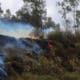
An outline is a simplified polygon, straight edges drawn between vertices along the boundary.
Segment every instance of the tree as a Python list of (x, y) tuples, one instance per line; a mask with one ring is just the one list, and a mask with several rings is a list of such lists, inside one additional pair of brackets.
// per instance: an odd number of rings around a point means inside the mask
[(77, 16), (79, 15), (75, 15), (78, 13), (77, 9), (78, 11), (79, 2), (80, 0), (65, 0), (65, 2), (69, 4), (72, 10), (73, 14), (73, 21), (74, 19), (73, 23), (74, 23), (73, 27), (78, 27), (78, 22), (77, 24), (78, 18)]
[(72, 10), (71, 9), (68, 5), (67, 7), (65, 0), (61, 1), (63, 2), (58, 2), (58, 6), (60, 7), (59, 13), (61, 14), (63, 20), (62, 24), (63, 23), (65, 29), (67, 30), (68, 28), (67, 24), (69, 24), (66, 22), (69, 22), (67, 18), (67, 13)]
[[(73, 28), (78, 26), (78, 22), (79, 18), (78, 20), (79, 16), (78, 18), (77, 15), (78, 17), (77, 12), (79, 4), (79, 0), (63, 0), (62, 2), (58, 2), (58, 6), (59, 5), (61, 10), (60, 11), (61, 14), (64, 22), (64, 25), (66, 29), (70, 29), (71, 26)], [(70, 16), (67, 15), (70, 14)]]
[(46, 17), (45, 1), (46, 0), (23, 0), (24, 4), (22, 8), (16, 12), (17, 16), (17, 18), (19, 21), (23, 21), (27, 23), (30, 23), (35, 29), (32, 33), (33, 35), (33, 33), (37, 36), (43, 35), (42, 34), (42, 33), (45, 34), (42, 32), (43, 30), (44, 29), (52, 27), (55, 28), (56, 26), (56, 29), (59, 29), (59, 25), (56, 25), (54, 21), (53, 21), (51, 17)]
[(5, 18), (10, 19), (11, 19), (11, 11), (8, 9), (7, 9), (5, 14), (4, 15)]
[(76, 12), (76, 22), (78, 28), (80, 25), (80, 11), (78, 9)]
[(2, 17), (3, 11), (1, 7), (1, 2), (0, 4), (0, 19)]
[(55, 23), (52, 19), (51, 17), (47, 17), (46, 21), (44, 25), (45, 26), (44, 29), (47, 28), (54, 28), (52, 29), (59, 30), (60, 29), (60, 25)]
[(45, 16), (46, 12), (45, 7), (44, 0), (23, 0), (24, 4), (24, 5), (21, 10), (20, 9), (17, 13), (17, 17), (23, 21), (28, 22), (34, 26), (34, 27), (38, 29), (42, 28), (44, 19), (46, 15)]

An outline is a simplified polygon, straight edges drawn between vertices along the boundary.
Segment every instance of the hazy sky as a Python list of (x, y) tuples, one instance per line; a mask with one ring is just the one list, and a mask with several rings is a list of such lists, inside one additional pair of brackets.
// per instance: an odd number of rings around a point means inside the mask
[[(0, 1), (2, 5), (1, 6), (4, 11), (7, 9), (10, 9), (13, 15), (14, 14), (15, 14), (16, 11), (22, 7), (23, 3), (23, 1), (21, 0), (0, 0)], [(46, 0), (47, 16), (51, 16), (53, 19), (54, 20), (59, 21), (59, 19), (58, 10), (56, 6), (56, 1), (58, 0)], [(16, 37), (22, 37), (23, 35), (26, 36), (25, 34), (26, 32), (29, 33), (29, 31), (28, 30), (24, 28), (24, 25), (23, 28), (19, 28), (19, 24), (20, 25), (19, 23), (17, 30), (19, 31), (15, 31), (14, 28), (15, 27), (9, 27), (11, 26), (7, 27), (9, 26), (6, 27), (11, 29), (7, 30), (5, 29), (7, 28), (2, 29), (4, 28), (1, 28), (1, 23), (0, 26), (0, 34), (6, 34), (12, 36), (10, 35), (15, 36), (16, 34)], [(7, 24), (6, 23), (6, 25), (7, 25)], [(2, 25), (2, 27), (3, 27), (3, 26)], [(16, 27), (17, 27), (17, 26), (16, 25)], [(23, 34), (23, 32), (24, 32), (24, 33)]]

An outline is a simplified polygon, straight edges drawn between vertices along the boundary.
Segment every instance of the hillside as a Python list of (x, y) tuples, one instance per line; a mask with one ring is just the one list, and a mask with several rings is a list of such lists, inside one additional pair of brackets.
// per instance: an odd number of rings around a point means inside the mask
[[(70, 77), (66, 75), (68, 74), (66, 73), (73, 73), (74, 76), (75, 73), (79, 75), (80, 71), (80, 48), (79, 48), (75, 46), (73, 48), (73, 46), (68, 44), (67, 46), (69, 47), (62, 47), (66, 45), (64, 43), (60, 43), (58, 42), (54, 39), (55, 40), (49, 39), (37, 39), (25, 38), (21, 38), (15, 39), (17, 38), (1, 35), (0, 36), (0, 53), (1, 57), (0, 60), (1, 58), (0, 62), (1, 61), (0, 65), (5, 65), (3, 69), (3, 67), (1, 67), (1, 72), (2, 76), (10, 77), (11, 76), (16, 76), (14, 75), (18, 76), (21, 75), (21, 77), (24, 73), (28, 74), (29, 73), (37, 75), (48, 75), (52, 76), (53, 74), (54, 78), (56, 76), (62, 80), (66, 80), (67, 77)], [(74, 79), (69, 79), (72, 80)], [(12, 78), (11, 80), (13, 80)], [(25, 78), (24, 80), (26, 80)], [(53, 80), (52, 78), (51, 80)], [(79, 78), (80, 80), (80, 77)]]

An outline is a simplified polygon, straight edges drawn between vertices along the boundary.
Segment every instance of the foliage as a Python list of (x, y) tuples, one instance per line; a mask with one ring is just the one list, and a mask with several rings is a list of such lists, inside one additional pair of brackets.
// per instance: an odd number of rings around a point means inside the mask
[(32, 0), (23, 0), (24, 4), (24, 5), (21, 9), (16, 12), (17, 16), (17, 19), (21, 21), (23, 21), (27, 23), (30, 23), (35, 29), (34, 33), (35, 31), (38, 36), (40, 32), (41, 33), (42, 33), (42, 29), (43, 31), (44, 29), (52, 27), (54, 29), (59, 29), (60, 27), (60, 25), (55, 23), (52, 19), (51, 17), (46, 17), (47, 11), (46, 13), (45, 2), (46, 4), (45, 0), (34, 0), (36, 1)]
[[(66, 30), (70, 30), (71, 26), (73, 28), (78, 28), (80, 26), (79, 23), (80, 23), (79, 16), (79, 11), (80, 13), (79, 9), (78, 11), (79, 3), (80, 0), (65, 0), (58, 2), (58, 6), (60, 7), (59, 13), (61, 14), (63, 20), (62, 24), (63, 24)], [(71, 16), (69, 16), (70, 13)], [(73, 19), (73, 20), (72, 21), (72, 19)]]
[[(48, 35), (48, 41), (52, 41), (51, 45), (53, 46), (50, 50), (49, 48), (49, 52), (45, 51), (47, 52), (41, 55), (35, 57), (37, 57), (36, 59), (34, 56), (34, 58), (27, 55), (28, 57), (24, 57), (25, 58), (18, 57), (20, 56), (19, 54), (17, 58), (17, 49), (16, 52), (14, 51), (14, 49), (12, 53), (14, 54), (14, 52), (15, 52), (15, 56), (10, 54), (6, 59), (6, 62), (10, 64), (6, 65), (7, 69), (9, 69), (8, 72), (8, 74), (12, 74), (13, 75), (9, 75), (9, 78), (13, 76), (14, 79), (14, 76), (18, 77), (19, 79), (20, 80), (20, 76), (22, 80), (30, 79), (28, 80), (32, 79), (37, 80), (37, 79), (44, 80), (50, 79), (51, 80), (68, 80), (66, 79), (71, 80), (75, 80), (76, 78), (76, 80), (80, 79), (79, 75), (80, 69), (80, 50), (78, 42), (79, 44), (80, 42), (80, 38), (78, 38), (79, 36), (80, 35), (76, 36), (75, 34), (68, 32), (63, 32), (59, 31), (61, 32), (55, 31), (57, 32), (53, 32)], [(41, 42), (39, 41), (40, 46), (41, 46), (45, 47), (47, 46), (48, 47), (48, 44), (47, 44), (46, 40), (41, 40)], [(44, 41), (45, 43), (46, 41), (46, 44), (46, 46), (42, 46), (44, 45), (43, 44), (45, 45)], [(29, 56), (31, 59), (33, 61), (30, 61)], [(36, 61), (36, 63), (32, 63), (34, 62), (35, 59)], [(21, 55), (21, 51), (19, 51), (20, 53)], [(33, 54), (35, 53), (30, 53)], [(54, 56), (52, 55), (55, 54)], [(44, 48), (46, 49), (48, 49), (46, 48)], [(27, 54), (27, 52), (25, 53)], [(16, 80), (18, 80), (17, 78)]]
[(61, 41), (63, 36), (63, 33), (60, 31), (56, 31), (54, 32), (55, 31), (51, 32), (48, 34), (48, 39), (52, 40)]
[(3, 11), (1, 7), (1, 2), (0, 4), (0, 19), (2, 17)]
[(31, 0), (26, 1), (28, 0), (22, 0), (24, 1), (24, 5), (21, 10), (17, 11), (17, 17), (21, 18), (22, 21), (31, 23), (34, 27), (39, 28), (41, 28), (43, 24), (43, 21), (45, 17), (46, 12), (45, 9), (45, 4), (44, 0), (34, 0), (36, 1), (33, 0), (29, 1)]
[(5, 14), (4, 15), (5, 18), (11, 20), (12, 16), (10, 9), (7, 9)]

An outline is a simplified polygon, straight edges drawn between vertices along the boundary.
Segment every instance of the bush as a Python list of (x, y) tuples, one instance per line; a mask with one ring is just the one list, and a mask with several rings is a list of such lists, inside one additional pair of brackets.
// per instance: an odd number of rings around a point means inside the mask
[(60, 42), (62, 41), (63, 33), (60, 31), (56, 31), (54, 32), (50, 32), (48, 35), (48, 39), (53, 40)]

